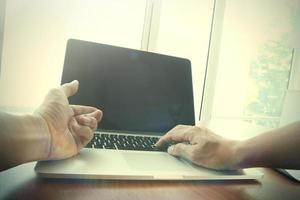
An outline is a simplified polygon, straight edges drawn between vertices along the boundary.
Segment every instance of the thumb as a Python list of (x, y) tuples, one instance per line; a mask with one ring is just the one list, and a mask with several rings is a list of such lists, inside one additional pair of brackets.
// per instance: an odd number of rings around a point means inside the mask
[(79, 86), (79, 84), (78, 80), (75, 80), (69, 83), (66, 83), (61, 86), (62, 91), (64, 92), (67, 97), (73, 96), (78, 90)]
[(188, 160), (192, 161), (192, 152), (193, 146), (189, 144), (182, 143), (178, 143), (178, 144), (170, 146), (168, 149), (168, 152), (170, 155), (177, 156), (184, 158)]

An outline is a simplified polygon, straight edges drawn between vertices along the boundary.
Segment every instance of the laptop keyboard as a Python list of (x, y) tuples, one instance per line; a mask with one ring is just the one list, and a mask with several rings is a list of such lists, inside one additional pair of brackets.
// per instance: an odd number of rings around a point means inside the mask
[(124, 135), (114, 134), (100, 133), (96, 133), (91, 141), (87, 144), (85, 148), (107, 149), (129, 150), (146, 151), (167, 151), (168, 145), (164, 145), (163, 147), (157, 148), (153, 145), (157, 142), (159, 138), (158, 137), (140, 136)]

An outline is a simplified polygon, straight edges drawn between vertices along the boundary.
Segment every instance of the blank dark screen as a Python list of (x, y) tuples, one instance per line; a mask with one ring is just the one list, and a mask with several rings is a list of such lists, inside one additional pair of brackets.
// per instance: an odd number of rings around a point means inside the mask
[(190, 61), (186, 59), (118, 47), (77, 40), (71, 39), (67, 45), (62, 81), (64, 83), (77, 79), (81, 83), (77, 94), (69, 99), (71, 104), (90, 105), (98, 108), (102, 110), (104, 114), (102, 121), (98, 125), (98, 129), (103, 130), (113, 130), (131, 132), (151, 132), (160, 135), (166, 132), (178, 124), (194, 125), (194, 111), (192, 81)]

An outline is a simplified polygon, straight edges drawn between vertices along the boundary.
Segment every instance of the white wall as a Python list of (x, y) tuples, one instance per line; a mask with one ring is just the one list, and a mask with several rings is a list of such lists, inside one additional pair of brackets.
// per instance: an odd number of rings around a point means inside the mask
[(5, 106), (18, 106), (35, 107), (39, 105), (48, 89), (60, 85), (66, 43), (68, 38), (75, 38), (139, 49), (141, 41), (146, 0), (79, 0), (8, 0), (6, 4), (6, 12), (3, 54), (0, 84), (0, 105)]

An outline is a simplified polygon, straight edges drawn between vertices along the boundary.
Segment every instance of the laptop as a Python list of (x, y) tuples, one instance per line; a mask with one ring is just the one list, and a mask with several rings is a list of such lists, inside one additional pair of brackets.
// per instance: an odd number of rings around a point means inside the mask
[(185, 160), (169, 155), (166, 151), (168, 145), (159, 149), (153, 146), (161, 136), (178, 124), (195, 125), (191, 63), (188, 59), (164, 55), (142, 51), (85, 41), (70, 39), (67, 44), (62, 79), (62, 84), (77, 79), (80, 83), (80, 88), (77, 94), (69, 99), (70, 103), (94, 106), (102, 110), (104, 114), (92, 141), (75, 156), (64, 160), (38, 162), (35, 168), (36, 173), (41, 177), (54, 178), (106, 179), (149, 180), (214, 180), (237, 179), (257, 179), (263, 175), (254, 169), (225, 172), (206, 169), (195, 165)]

